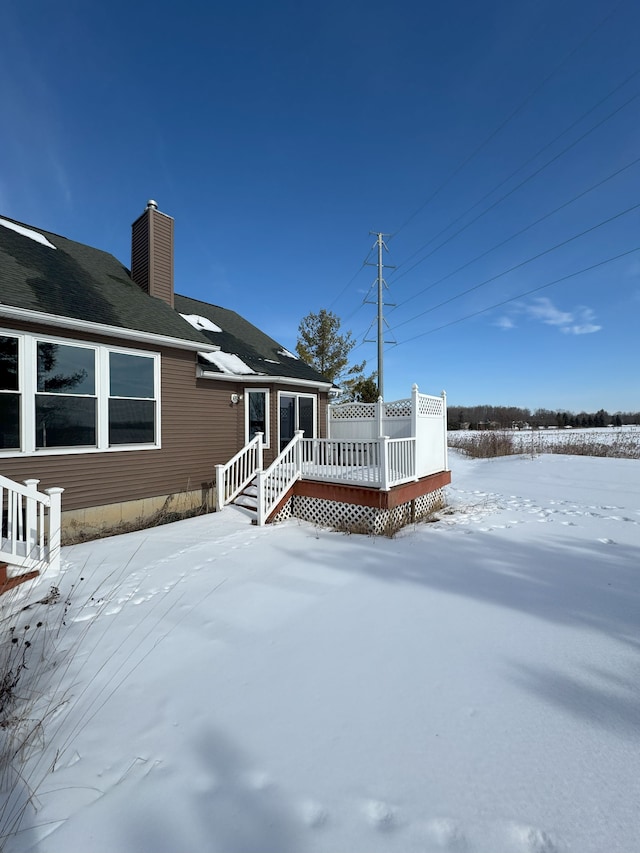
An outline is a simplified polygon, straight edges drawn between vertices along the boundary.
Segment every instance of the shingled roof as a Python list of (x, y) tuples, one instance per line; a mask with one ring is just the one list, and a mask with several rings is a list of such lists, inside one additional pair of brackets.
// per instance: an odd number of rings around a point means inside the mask
[(199, 327), (210, 342), (220, 347), (220, 352), (200, 355), (200, 365), (208, 372), (220, 374), (257, 374), (267, 377), (280, 377), (319, 384), (332, 384), (314, 369), (234, 311), (176, 294), (174, 303), (177, 311)]
[(129, 270), (110, 254), (3, 216), (0, 220), (0, 317), (5, 306), (56, 317), (86, 322), (129, 332), (140, 332), (200, 345), (199, 363), (207, 374), (223, 376), (254, 375), (331, 386), (330, 382), (255, 326), (233, 311), (185, 296), (175, 295), (175, 310), (162, 300), (148, 295), (131, 279)]
[(132, 331), (137, 331), (205, 345), (209, 342), (164, 301), (146, 295), (131, 278), (128, 270), (111, 254), (2, 216), (0, 225), (0, 310), (2, 305)]

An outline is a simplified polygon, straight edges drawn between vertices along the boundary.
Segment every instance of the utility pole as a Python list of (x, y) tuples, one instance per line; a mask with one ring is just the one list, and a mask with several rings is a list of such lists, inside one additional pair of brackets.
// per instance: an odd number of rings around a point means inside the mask
[[(368, 232), (376, 235), (377, 255), (377, 268), (378, 272), (376, 281), (377, 283), (377, 359), (378, 365), (377, 374), (378, 396), (384, 399), (384, 371), (383, 360), (384, 338), (384, 328), (385, 324), (384, 315), (384, 306), (390, 303), (384, 303), (384, 288), (387, 287), (383, 277), (383, 271), (384, 267), (383, 258), (383, 249), (388, 250), (383, 238), (388, 235), (378, 232)], [(373, 304), (370, 300), (365, 300), (366, 303)], [(387, 268), (395, 268), (388, 265)]]

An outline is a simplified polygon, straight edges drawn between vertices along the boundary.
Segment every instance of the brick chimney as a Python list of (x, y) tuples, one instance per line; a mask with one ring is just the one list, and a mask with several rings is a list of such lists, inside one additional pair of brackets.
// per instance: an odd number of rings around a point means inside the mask
[(145, 210), (132, 226), (131, 277), (145, 292), (174, 306), (174, 252), (173, 248), (174, 226), (173, 218), (159, 211), (155, 200), (149, 200)]

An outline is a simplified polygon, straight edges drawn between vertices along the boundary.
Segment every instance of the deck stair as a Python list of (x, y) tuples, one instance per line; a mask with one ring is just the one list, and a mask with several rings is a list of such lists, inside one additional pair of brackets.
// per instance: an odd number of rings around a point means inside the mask
[(257, 515), (258, 490), (257, 481), (255, 477), (235, 498), (232, 503), (236, 505), (252, 511)]

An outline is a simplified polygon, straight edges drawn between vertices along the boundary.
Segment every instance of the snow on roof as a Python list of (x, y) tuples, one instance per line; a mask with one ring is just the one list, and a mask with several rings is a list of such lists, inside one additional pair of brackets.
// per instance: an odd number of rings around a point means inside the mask
[(222, 329), (210, 320), (200, 315), (194, 314), (180, 314), (184, 319), (197, 330), (203, 330), (215, 332), (222, 332)]
[(49, 248), (56, 249), (57, 247), (52, 244), (48, 239), (38, 232), (2, 218), (0, 218), (0, 225), (12, 230)]
[(286, 349), (284, 348), (280, 350), (279, 349), (278, 354), (281, 355), (297, 360), (299, 360), (297, 356)]
[(206, 353), (200, 352), (199, 355), (204, 359), (208, 361), (224, 373), (229, 374), (252, 374), (255, 372), (236, 355), (234, 354), (219, 351), (212, 353)]

